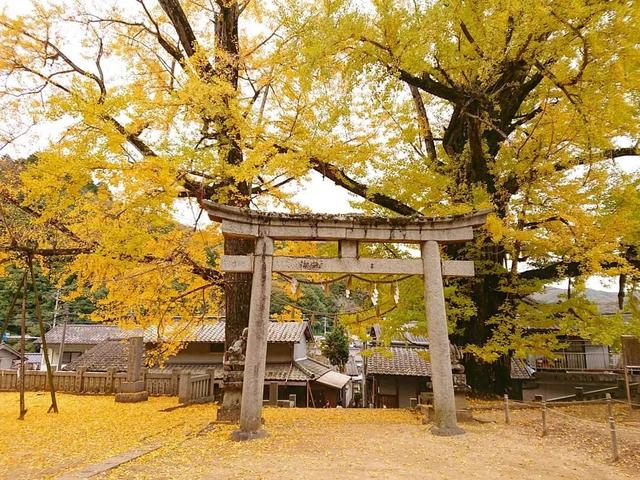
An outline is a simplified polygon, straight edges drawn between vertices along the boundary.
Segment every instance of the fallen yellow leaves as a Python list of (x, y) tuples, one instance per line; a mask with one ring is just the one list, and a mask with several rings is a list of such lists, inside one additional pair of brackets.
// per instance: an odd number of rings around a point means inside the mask
[[(31, 393), (27, 395), (28, 413), (24, 423), (17, 420), (17, 393), (0, 393), (0, 432), (7, 441), (0, 445), (0, 478), (23, 479), (52, 478), (145, 445), (163, 445), (158, 449), (95, 478), (102, 479), (288, 479), (323, 480), (329, 478), (377, 478), (482, 479), (491, 478), (516, 479), (537, 477), (569, 479), (584, 478), (612, 479), (633, 478), (631, 471), (639, 465), (640, 439), (620, 432), (622, 462), (613, 466), (609, 460), (606, 428), (585, 429), (584, 418), (598, 420), (605, 405), (562, 408), (565, 416), (549, 412), (550, 436), (539, 437), (539, 410), (513, 410), (511, 426), (504, 425), (500, 402), (473, 402), (478, 411), (475, 415), (491, 423), (465, 424), (466, 436), (435, 438), (416, 415), (406, 410), (384, 409), (299, 409), (265, 408), (263, 412), (269, 436), (262, 440), (238, 443), (229, 440), (235, 425), (209, 423), (215, 418), (215, 405), (196, 405), (164, 411), (176, 405), (176, 398), (154, 398), (140, 404), (116, 404), (111, 397), (60, 395), (61, 414), (47, 416), (48, 399), (46, 394)], [(630, 413), (621, 405), (615, 411), (621, 426), (630, 429), (640, 420), (637, 413)], [(494, 410), (479, 410), (493, 406)]]
[(6, 440), (0, 443), (0, 478), (27, 479), (54, 477), (63, 472), (105, 459), (128, 450), (144, 442), (155, 441), (165, 442), (171, 438), (183, 438), (215, 418), (215, 408), (210, 405), (195, 405), (186, 409), (178, 409), (168, 412), (161, 411), (177, 405), (177, 399), (169, 397), (152, 398), (149, 402), (134, 404), (115, 403), (112, 396), (79, 396), (58, 394), (60, 414), (46, 414), (49, 403), (48, 393), (26, 393), (27, 414), (24, 421), (18, 421), (18, 393), (2, 392), (0, 396), (0, 437)]

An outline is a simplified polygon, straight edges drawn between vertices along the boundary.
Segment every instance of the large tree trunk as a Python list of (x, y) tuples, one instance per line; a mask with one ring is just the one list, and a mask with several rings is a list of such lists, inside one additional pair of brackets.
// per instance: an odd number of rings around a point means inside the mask
[[(499, 187), (493, 171), (493, 165), (503, 143), (516, 126), (514, 120), (527, 96), (542, 80), (542, 74), (532, 71), (530, 66), (523, 59), (504, 63), (502, 73), (493, 83), (482, 88), (478, 84), (469, 95), (460, 91), (460, 99), (456, 103), (443, 139), (443, 147), (457, 169), (455, 186), (456, 190), (451, 193), (453, 199), (470, 201), (472, 190), (476, 186), (484, 187), (492, 197), (495, 214), (502, 218), (506, 215), (511, 192)], [(503, 269), (505, 258), (502, 248), (486, 237), (473, 257), (488, 267), (478, 272), (476, 278), (472, 279), (471, 295), (477, 309), (476, 314), (464, 325), (463, 332), (453, 340), (462, 345), (485, 345), (492, 335), (493, 327), (488, 321), (498, 313), (506, 298), (499, 285), (500, 277), (496, 273)], [(510, 355), (506, 355), (494, 363), (487, 363), (467, 354), (464, 362), (469, 384), (477, 391), (491, 393), (504, 393), (510, 389)], [(466, 250), (454, 247), (449, 250), (455, 257)]]
[[(482, 346), (491, 338), (493, 325), (488, 324), (488, 320), (498, 313), (500, 308), (506, 299), (506, 295), (499, 290), (500, 276), (493, 274), (481, 274), (473, 281), (472, 298), (476, 306), (476, 314), (466, 322), (461, 334), (453, 338), (454, 343), (465, 346), (472, 345)], [(464, 364), (468, 382), (474, 391), (486, 393), (506, 393), (510, 386), (510, 358), (504, 357), (493, 363), (487, 363), (471, 355), (465, 355)], [(486, 256), (482, 254), (482, 258), (477, 260), (487, 261)]]
[[(225, 306), (226, 312), (225, 335), (225, 353), (234, 342), (240, 338), (244, 329), (248, 327), (250, 299), (251, 295), (252, 273), (225, 273), (224, 277), (225, 287)], [(223, 404), (217, 413), (217, 419), (221, 421), (230, 421), (234, 422), (239, 421), (242, 390), (241, 386), (225, 383), (224, 390)], [(253, 240), (233, 238), (225, 238), (224, 253), (230, 255), (245, 255), (253, 253), (255, 245)]]
[[(451, 192), (453, 197), (459, 200), (469, 200), (474, 186), (483, 186), (492, 197), (496, 214), (501, 217), (505, 216), (508, 198), (503, 196), (497, 187), (495, 178), (492, 172), (492, 164), (504, 139), (501, 133), (487, 126), (487, 117), (490, 125), (500, 126), (510, 122), (510, 118), (506, 120), (497, 115), (494, 110), (479, 100), (471, 100), (456, 106), (445, 134), (443, 147), (458, 166), (456, 174), (455, 191)], [(476, 273), (477, 277), (471, 280), (471, 295), (477, 310), (475, 315), (466, 322), (461, 333), (452, 340), (462, 346), (474, 345), (482, 346), (491, 338), (493, 326), (487, 322), (499, 312), (500, 308), (506, 299), (506, 295), (499, 288), (500, 277), (495, 273), (503, 269), (505, 257), (501, 247), (493, 242), (488, 237), (483, 239), (478, 249), (474, 249), (470, 259), (482, 262), (487, 268)], [(470, 386), (476, 391), (487, 393), (503, 393), (510, 388), (510, 357), (506, 356), (493, 363), (488, 363), (470, 355), (465, 355), (464, 366)], [(453, 246), (448, 251), (454, 256), (464, 256), (467, 249)], [(510, 115), (515, 115), (517, 107), (509, 106)]]

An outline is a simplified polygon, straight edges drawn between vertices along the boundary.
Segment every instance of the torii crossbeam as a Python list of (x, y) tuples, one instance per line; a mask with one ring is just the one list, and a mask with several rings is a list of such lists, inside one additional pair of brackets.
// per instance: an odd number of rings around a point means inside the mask
[[(356, 273), (363, 274), (418, 274), (424, 276), (424, 292), (431, 358), (435, 425), (431, 432), (447, 436), (464, 432), (457, 424), (442, 276), (474, 276), (473, 261), (441, 261), (439, 244), (458, 243), (473, 240), (473, 228), (484, 224), (488, 211), (456, 216), (430, 218), (426, 217), (389, 217), (354, 215), (332, 215), (267, 213), (216, 204), (210, 201), (203, 201), (204, 207), (212, 220), (221, 223), (224, 238), (237, 237), (256, 239), (255, 254), (246, 256), (224, 255), (220, 264), (224, 272), (253, 272), (250, 310), (240, 417), (240, 429), (234, 433), (234, 438), (243, 440), (265, 436), (261, 420), (270, 302), (272, 272)], [(337, 241), (339, 245), (339, 257), (333, 258), (274, 256), (274, 240), (307, 241)], [(358, 257), (358, 246), (360, 242), (420, 244), (421, 259), (379, 259)]]

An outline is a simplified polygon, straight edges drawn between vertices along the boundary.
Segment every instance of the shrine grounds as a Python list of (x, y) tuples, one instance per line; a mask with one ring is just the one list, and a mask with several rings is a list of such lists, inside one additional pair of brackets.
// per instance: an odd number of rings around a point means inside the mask
[(215, 406), (204, 404), (177, 408), (175, 397), (157, 397), (140, 404), (117, 404), (111, 396), (79, 396), (59, 394), (60, 414), (47, 414), (48, 393), (27, 393), (28, 412), (24, 421), (18, 421), (18, 393), (2, 392), (0, 398), (0, 478), (13, 480), (46, 478), (147, 479), (382, 479), (424, 478), (429, 479), (612, 479), (636, 478), (640, 467), (640, 410), (630, 411), (625, 405), (615, 404), (614, 411), (618, 433), (620, 461), (611, 461), (610, 433), (604, 419), (606, 407), (600, 404), (550, 408), (548, 415), (549, 435), (541, 437), (540, 410), (512, 408), (512, 424), (506, 425), (500, 402), (472, 402), (478, 422), (464, 425), (466, 435), (453, 437), (433, 437), (416, 413), (407, 410), (327, 409), (304, 409), (264, 408), (264, 416), (270, 436), (266, 439), (243, 443), (232, 442), (228, 437), (234, 426), (210, 422), (215, 416)]

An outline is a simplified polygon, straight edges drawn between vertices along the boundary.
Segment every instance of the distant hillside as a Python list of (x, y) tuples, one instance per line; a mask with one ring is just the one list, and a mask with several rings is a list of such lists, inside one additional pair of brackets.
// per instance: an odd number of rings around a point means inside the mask
[[(617, 292), (613, 292), (593, 289), (587, 289), (580, 294), (583, 295), (590, 301), (597, 305), (601, 314), (612, 314), (618, 312), (618, 301)], [(548, 304), (555, 303), (560, 303), (562, 295), (566, 295), (566, 289), (551, 287), (545, 287), (544, 292), (531, 295), (530, 298), (536, 302)]]

